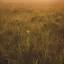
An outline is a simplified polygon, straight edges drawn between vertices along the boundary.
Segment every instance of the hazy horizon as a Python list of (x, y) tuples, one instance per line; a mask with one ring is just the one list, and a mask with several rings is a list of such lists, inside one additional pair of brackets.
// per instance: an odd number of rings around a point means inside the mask
[(57, 5), (64, 5), (64, 1), (62, 0), (22, 0), (24, 1), (20, 0), (0, 0), (0, 8), (5, 8), (6, 7), (10, 8), (15, 7), (13, 8), (17, 7), (15, 8), (22, 8), (20, 7), (25, 8), (27, 8), (32, 9), (30, 8), (38, 9), (42, 9), (40, 8), (44, 7), (44, 5), (46, 6), (50, 6), (51, 8), (52, 4), (54, 6), (55, 5), (59, 6)]
[(23, 3), (29, 2), (31, 2), (36, 3), (34, 2), (38, 3), (36, 2), (47, 3), (53, 3), (62, 2), (63, 4), (64, 1), (62, 0), (0, 0), (1, 3), (22, 3), (25, 2)]

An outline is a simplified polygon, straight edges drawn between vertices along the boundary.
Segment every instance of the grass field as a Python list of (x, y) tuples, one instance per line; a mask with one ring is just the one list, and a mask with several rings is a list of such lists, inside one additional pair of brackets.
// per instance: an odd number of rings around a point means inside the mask
[(9, 63), (7, 64), (64, 64), (64, 10), (63, 6), (58, 6), (59, 5), (55, 6), (51, 6), (47, 7), (43, 6), (43, 9), (41, 5), (41, 9), (35, 9), (35, 6), (34, 9), (30, 8), (31, 7), (25, 8), (24, 8), (19, 7), (21, 8), (16, 7), (18, 8), (13, 7), (9, 8), (11, 7), (6, 8), (2, 7), (0, 9), (0, 63), (1, 63), (3, 59), (8, 60)]

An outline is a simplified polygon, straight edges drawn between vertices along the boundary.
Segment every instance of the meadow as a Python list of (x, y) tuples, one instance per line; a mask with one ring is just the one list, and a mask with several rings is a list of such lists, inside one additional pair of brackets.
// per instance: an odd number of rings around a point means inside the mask
[(8, 60), (8, 64), (64, 64), (64, 8), (61, 6), (52, 6), (54, 7), (50, 7), (44, 8), (40, 10), (39, 9), (37, 10), (32, 9), (28, 8), (30, 9), (20, 8), (0, 8), (0, 64), (1, 64), (2, 60)]

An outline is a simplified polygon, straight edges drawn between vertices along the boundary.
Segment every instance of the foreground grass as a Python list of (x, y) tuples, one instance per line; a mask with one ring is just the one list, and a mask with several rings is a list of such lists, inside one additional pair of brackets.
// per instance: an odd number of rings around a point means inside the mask
[(31, 10), (27, 10), (20, 8), (22, 9), (16, 9), (12, 10), (8, 9), (0, 9), (0, 60), (5, 59), (9, 59), (10, 63), (11, 64), (63, 64), (64, 62), (64, 9), (62, 8), (60, 8), (60, 10), (55, 9), (51, 8), (49, 10), (45, 10), (38, 12), (37, 11), (35, 12)]

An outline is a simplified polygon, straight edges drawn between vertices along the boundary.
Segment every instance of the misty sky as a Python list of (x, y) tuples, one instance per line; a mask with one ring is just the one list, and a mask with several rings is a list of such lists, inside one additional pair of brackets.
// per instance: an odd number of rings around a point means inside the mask
[(0, 0), (2, 2), (64, 2), (64, 0)]

